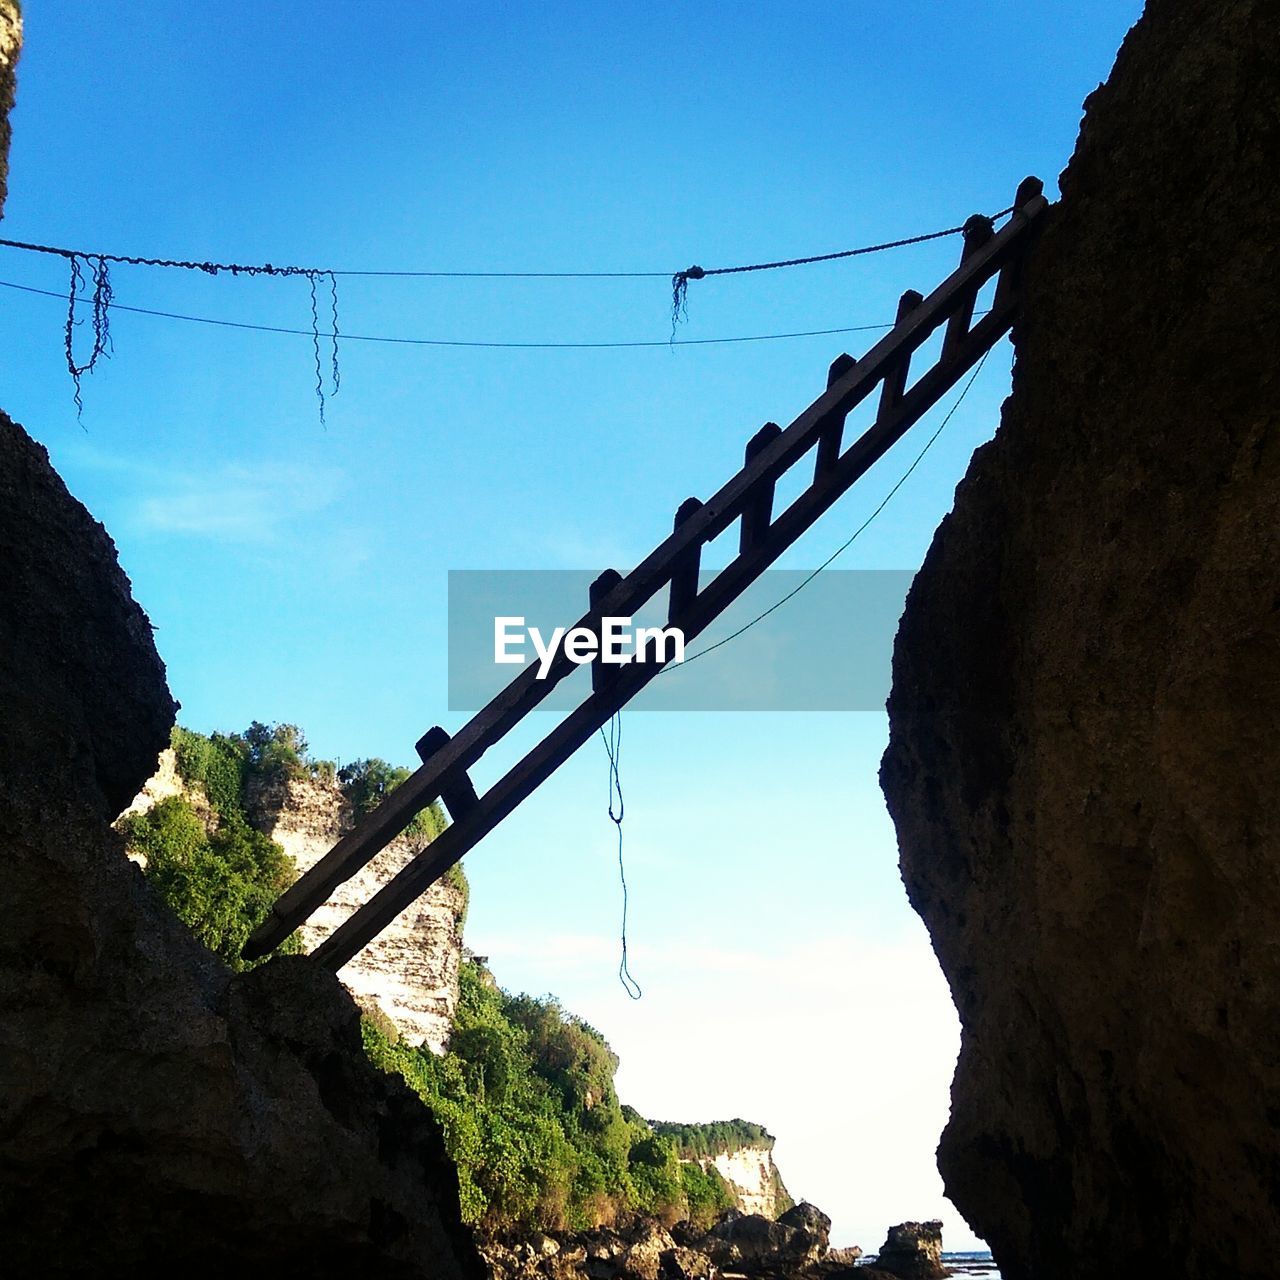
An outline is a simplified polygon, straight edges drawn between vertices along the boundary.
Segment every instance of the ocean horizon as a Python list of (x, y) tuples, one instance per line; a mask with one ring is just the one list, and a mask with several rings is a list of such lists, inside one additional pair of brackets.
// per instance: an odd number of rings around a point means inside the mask
[[(1000, 1273), (989, 1250), (974, 1250), (970, 1251), (943, 1251), (942, 1261), (955, 1275), (974, 1278), (974, 1280), (1000, 1280)], [(877, 1255), (871, 1254), (859, 1259), (858, 1266), (873, 1266)]]

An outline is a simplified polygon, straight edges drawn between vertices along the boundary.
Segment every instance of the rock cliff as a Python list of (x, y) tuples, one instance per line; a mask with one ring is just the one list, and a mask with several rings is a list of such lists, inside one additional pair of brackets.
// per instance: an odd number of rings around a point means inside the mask
[(746, 1146), (702, 1158), (698, 1162), (704, 1167), (714, 1167), (726, 1183), (740, 1210), (745, 1213), (775, 1219), (793, 1204), (774, 1162), (771, 1147)]
[(2, 215), (7, 193), (8, 157), (11, 129), (7, 116), (15, 103), (15, 71), (22, 44), (22, 23), (20, 7), (15, 0), (0, 0), (0, 215)]
[(903, 877), (952, 987), (964, 1034), (939, 1161), (950, 1198), (988, 1241), (1007, 1280), (1183, 1275), (1257, 1280), (1275, 1275), (1280, 1248), (1280, 1032), (1275, 1003), (1280, 984), (1280, 744), (1280, 395), (1280, 192), (1272, 159), (1280, 147), (1280, 27), (1273, 4), (1252, 0), (1151, 0), (1104, 86), (1089, 98), (1076, 152), (1061, 180), (1062, 198), (1029, 266), (1025, 312), (1016, 328), (1014, 386), (994, 442), (978, 452), (915, 582), (897, 638), (883, 785), (899, 836)]
[(865, 1274), (870, 1279), (881, 1274), (897, 1277), (901, 1280), (942, 1280), (953, 1273), (942, 1264), (942, 1222), (937, 1220), (925, 1222), (906, 1222), (890, 1227), (883, 1244)]
[[(436, 883), (393, 921), (384, 932), (341, 971), (340, 980), (363, 1008), (381, 1008), (407, 1042), (443, 1054), (456, 1009), (466, 893), (453, 878)], [(310, 869), (353, 825), (352, 807), (339, 785), (318, 779), (277, 776), (251, 779), (245, 799), (246, 817), (255, 828), (279, 844), (295, 862), (299, 875)], [(405, 835), (396, 839), (322, 905), (299, 930), (304, 949), (311, 951), (425, 846), (424, 838)], [(201, 786), (182, 779), (172, 747), (160, 755), (157, 769), (121, 817), (143, 813), (164, 798), (181, 795), (212, 827), (218, 820)]]
[[(458, 970), (462, 948), (461, 926), (466, 904), (463, 891), (448, 880), (438, 882), (400, 914), (376, 940), (342, 969), (339, 979), (361, 1004), (376, 1004), (393, 1021), (404, 1040), (443, 1053), (458, 1001)], [(300, 875), (316, 863), (351, 826), (351, 810), (338, 787), (313, 780), (278, 780), (247, 798), (251, 821), (295, 859)], [(425, 841), (403, 836), (395, 840), (354, 877), (342, 885), (300, 930), (305, 949), (312, 950), (421, 850)]]
[(295, 956), (232, 978), (153, 895), (108, 825), (154, 770), (175, 714), (147, 621), (132, 599), (109, 538), (64, 488), (40, 447), (0, 412), (0, 847), (0, 1253), (7, 1274), (22, 1276), (244, 1275), (374, 1276), (478, 1280), (484, 1271), (459, 1215), (457, 1178), (432, 1117), (403, 1083), (375, 1070), (362, 1052), (358, 1009), (333, 977)]
[(494, 1280), (715, 1280), (722, 1275), (757, 1280), (853, 1280), (863, 1272), (853, 1270), (862, 1252), (856, 1248), (829, 1250), (830, 1219), (812, 1204), (793, 1205), (778, 1221), (729, 1209), (706, 1231), (681, 1221), (668, 1228), (650, 1219), (640, 1219), (620, 1229), (599, 1228), (583, 1232), (534, 1233), (525, 1237), (485, 1236), (480, 1246)]

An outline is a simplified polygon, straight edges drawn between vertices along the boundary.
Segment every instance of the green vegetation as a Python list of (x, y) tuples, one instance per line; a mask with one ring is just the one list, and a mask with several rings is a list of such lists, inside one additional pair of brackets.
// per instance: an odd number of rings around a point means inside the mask
[(776, 1139), (760, 1125), (740, 1118), (730, 1120), (698, 1124), (684, 1124), (673, 1122), (653, 1122), (654, 1131), (674, 1141), (682, 1159), (688, 1160), (715, 1156), (724, 1152), (751, 1147), (771, 1151)]
[[(275, 899), (295, 878), (296, 869), (279, 845), (247, 825), (239, 815), (221, 819), (211, 832), (198, 812), (181, 795), (162, 799), (144, 815), (131, 815), (122, 826), (130, 848), (145, 857), (147, 878), (200, 940), (237, 971), (248, 966), (239, 954), (250, 934), (265, 917)], [(301, 949), (295, 934), (278, 949), (283, 954)]]
[(735, 1199), (724, 1180), (714, 1167), (704, 1168), (694, 1161), (685, 1161), (680, 1165), (683, 1186), (689, 1209), (689, 1218), (696, 1226), (705, 1227), (713, 1223), (722, 1211), (735, 1206)]
[[(458, 1167), (463, 1214), (469, 1222), (504, 1228), (584, 1228), (638, 1215), (709, 1225), (735, 1199), (708, 1157), (745, 1146), (772, 1148), (773, 1138), (762, 1128), (742, 1119), (705, 1125), (652, 1124), (618, 1100), (614, 1083), (618, 1060), (601, 1034), (549, 996), (509, 995), (476, 963), (463, 963), (460, 973), (460, 1000), (447, 1052), (441, 1057), (402, 1042), (393, 1024), (376, 1010), (363, 1021), (366, 1050), (377, 1065), (402, 1075), (442, 1122), (446, 1144)], [(248, 821), (250, 799), (275, 782), (310, 778), (342, 789), (357, 820), (376, 808), (411, 772), (373, 757), (342, 766), (313, 758), (298, 726), (253, 723), (242, 733), (204, 735), (177, 727), (172, 735), (177, 769), (190, 794), (167, 798), (121, 824), (131, 849), (145, 857), (147, 877), (194, 932), (233, 968), (245, 968), (239, 951), (296, 872), (292, 859)], [(441, 808), (433, 803), (408, 830), (430, 840), (448, 825)], [(459, 865), (447, 875), (467, 904), (468, 885)], [(296, 935), (279, 950), (299, 950)]]
[[(358, 820), (374, 809), (397, 787), (411, 775), (411, 770), (401, 766), (393, 766), (377, 757), (352, 762), (336, 770), (336, 779), (352, 806), (354, 816)], [(440, 834), (448, 824), (438, 801), (434, 801), (418, 813), (405, 829), (407, 835), (428, 841)]]
[[(251, 826), (247, 798), (258, 788), (283, 780), (314, 779), (328, 785), (340, 784), (359, 818), (372, 809), (410, 773), (376, 759), (360, 761), (339, 770), (334, 762), (312, 758), (303, 731), (291, 724), (268, 725), (255, 721), (242, 733), (205, 735), (176, 726), (172, 735), (177, 771), (191, 793), (203, 792), (212, 813), (204, 816), (190, 800), (181, 796), (164, 799), (145, 814), (128, 816), (121, 828), (132, 851), (145, 857), (147, 878), (200, 939), (235, 969), (246, 967), (239, 954), (245, 941), (266, 915), (277, 896), (296, 878), (296, 867), (279, 846)], [(447, 825), (442, 810), (434, 803), (416, 817), (409, 831), (429, 840)], [(463, 895), (463, 918), (470, 889), (460, 865), (445, 876)], [(300, 951), (300, 942), (293, 936), (279, 949), (283, 953)]]
[(475, 963), (464, 963), (460, 975), (461, 997), (448, 1053), (441, 1057), (391, 1041), (366, 1019), (365, 1044), (374, 1063), (403, 1075), (443, 1123), (447, 1147), (458, 1165), (464, 1217), (472, 1223), (520, 1228), (582, 1228), (636, 1213), (673, 1221), (693, 1215), (707, 1222), (734, 1201), (717, 1173), (681, 1164), (674, 1143), (618, 1101), (613, 1081), (618, 1061), (599, 1032), (548, 997), (512, 996), (498, 989), (486, 971)]
[(311, 777), (332, 783), (337, 769), (333, 762), (311, 759), (305, 737), (297, 726), (289, 724), (268, 725), (255, 721), (242, 733), (204, 735), (177, 726), (172, 737), (178, 773), (187, 785), (200, 787), (218, 814), (227, 819), (235, 814), (246, 821), (246, 797), (250, 788), (276, 781)]

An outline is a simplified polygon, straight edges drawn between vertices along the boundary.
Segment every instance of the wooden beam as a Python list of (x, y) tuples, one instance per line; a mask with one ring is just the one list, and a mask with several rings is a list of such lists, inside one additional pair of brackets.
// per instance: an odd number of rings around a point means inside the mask
[[(478, 798), (473, 784), (465, 771), (457, 772), (441, 787), (439, 799), (445, 805), (451, 821), (458, 821), (476, 805)], [(416, 745), (417, 754), (425, 765), (433, 756), (449, 742), (449, 734), (438, 725), (421, 738)]]
[[(908, 351), (901, 358), (886, 374), (883, 381), (881, 395), (876, 417), (878, 421), (891, 411), (901, 399), (905, 388), (909, 372), (912, 352)], [(895, 323), (900, 323), (923, 302), (923, 296), (915, 290), (907, 290), (901, 297), (898, 304)]]
[[(671, 561), (668, 619), (671, 623), (687, 609), (690, 603), (697, 595), (699, 587), (700, 558), (702, 543), (694, 541), (687, 546)], [(677, 534), (698, 516), (704, 505), (699, 499), (691, 497), (685, 500), (678, 509), (674, 521), (674, 530)]]
[[(621, 580), (621, 576), (616, 570), (608, 569), (599, 575), (589, 586), (589, 604), (593, 610), (601, 603)], [(592, 690), (599, 690), (616, 677), (621, 667), (605, 664), (603, 660), (603, 642), (600, 655), (593, 661), (591, 669)]]
[[(700, 548), (738, 519), (758, 484), (774, 481), (820, 440), (862, 400), (897, 361), (918, 348), (934, 330), (1020, 251), (1024, 236), (1049, 206), (1038, 192), (1018, 208), (1000, 231), (964, 257), (958, 269), (860, 360), (849, 365), (807, 409), (707, 501), (676, 522), (673, 532), (575, 624), (598, 631), (601, 616), (632, 616), (678, 574), (684, 573), (683, 590), (688, 590), (688, 566), (700, 556)], [(243, 954), (251, 958), (266, 954), (406, 826), (414, 816), (548, 696), (574, 666), (561, 651), (542, 680), (531, 664), (492, 700), (276, 902), (269, 917), (250, 939)], [(679, 601), (687, 609), (690, 598)]]
[[(970, 330), (978, 291), (984, 281), (975, 281), (965, 289), (959, 298), (948, 319), (942, 345), (943, 359), (960, 343)], [(992, 239), (995, 233), (991, 219), (981, 215), (974, 215), (964, 224), (962, 262), (979, 252), (982, 247)]]
[[(766, 478), (760, 482), (743, 509), (740, 530), (740, 549), (744, 550), (758, 540), (767, 529), (771, 518), (776, 479)], [(746, 444), (744, 465), (749, 466), (754, 459), (778, 438), (782, 429), (775, 423), (770, 422), (765, 424)]]
[[(839, 455), (846, 413), (835, 413), (820, 427), (815, 455), (815, 480), (833, 466)], [(846, 353), (840, 355), (833, 361), (828, 370), (827, 384), (828, 390), (856, 365), (856, 361)]]
[[(592, 693), (484, 795), (464, 821), (451, 826), (327, 938), (312, 954), (318, 962), (335, 971), (341, 968), (447, 869), (461, 859), (667, 665), (658, 661), (627, 664), (610, 687)], [(698, 636), (916, 422), (1009, 329), (1014, 309), (986, 315), (947, 360), (938, 364), (920, 379), (886, 418), (878, 422), (849, 449), (826, 479), (815, 483), (770, 526), (767, 536), (720, 571), (689, 605), (679, 620), (688, 642)]]
[[(1009, 259), (999, 272), (993, 306), (997, 308), (1008, 304), (1021, 293), (1023, 268), (1025, 253)], [(1029, 176), (1020, 183), (1014, 198), (1014, 206), (1019, 209), (1042, 197), (1044, 183), (1037, 177)]]

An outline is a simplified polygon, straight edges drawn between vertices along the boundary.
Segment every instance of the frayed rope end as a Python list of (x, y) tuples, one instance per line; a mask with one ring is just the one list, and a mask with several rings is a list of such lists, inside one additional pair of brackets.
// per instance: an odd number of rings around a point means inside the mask
[(672, 277), (672, 340), (674, 340), (676, 329), (681, 320), (687, 320), (687, 288), (689, 280), (702, 280), (707, 273), (701, 266), (694, 265), (687, 269), (676, 273)]

